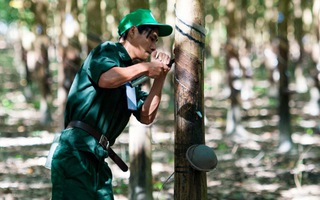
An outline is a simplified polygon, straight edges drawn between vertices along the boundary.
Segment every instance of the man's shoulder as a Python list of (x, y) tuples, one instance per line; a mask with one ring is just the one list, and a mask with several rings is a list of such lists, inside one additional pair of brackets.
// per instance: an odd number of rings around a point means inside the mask
[(115, 54), (118, 50), (117, 46), (115, 42), (107, 41), (102, 43), (101, 43), (93, 49), (90, 53), (92, 56), (93, 57), (97, 57), (98, 55), (98, 57), (106, 54), (107, 52), (108, 56), (111, 52), (111, 54)]
[(111, 41), (107, 41), (100, 44), (100, 45), (102, 49), (109, 49), (109, 48), (113, 49), (117, 49), (118, 48), (117, 43)]

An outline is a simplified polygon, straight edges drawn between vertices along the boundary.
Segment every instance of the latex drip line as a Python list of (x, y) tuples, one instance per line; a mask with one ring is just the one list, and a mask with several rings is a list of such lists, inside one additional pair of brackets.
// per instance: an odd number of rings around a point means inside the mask
[(193, 23), (192, 24), (194, 25), (190, 25), (177, 16), (177, 18), (181, 23), (194, 30), (200, 34), (205, 37), (206, 35), (206, 31), (204, 27), (200, 25)]
[(180, 82), (178, 78), (176, 76), (174, 77), (176, 81), (177, 81), (179, 85), (183, 87), (185, 89), (189, 91), (190, 91), (190, 89), (184, 85), (184, 84)]
[[(204, 37), (206, 36), (205, 29), (203, 26), (199, 25), (193, 23), (192, 25), (188, 24), (187, 22), (182, 20), (181, 18), (177, 17), (178, 20), (184, 25), (200, 34), (200, 35)], [(196, 43), (202, 47), (206, 46), (205, 45), (205, 43), (200, 41), (193, 37), (189, 34), (184, 32), (178, 25), (175, 25), (175, 29), (180, 33), (185, 36), (192, 41)]]
[(200, 44), (200, 47), (204, 48), (205, 46), (206, 45), (202, 42), (196, 39), (189, 34), (188, 34), (184, 32), (176, 25), (175, 24), (175, 29), (180, 33), (185, 36), (192, 41), (198, 44), (199, 46)]

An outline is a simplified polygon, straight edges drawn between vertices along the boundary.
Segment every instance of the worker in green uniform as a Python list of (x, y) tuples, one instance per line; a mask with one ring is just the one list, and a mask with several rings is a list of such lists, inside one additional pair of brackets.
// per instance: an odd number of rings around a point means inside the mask
[[(139, 9), (125, 16), (119, 23), (118, 32), (120, 37), (119, 42), (104, 42), (91, 51), (76, 76), (69, 92), (65, 113), (65, 128), (62, 132), (59, 143), (53, 155), (51, 169), (52, 187), (52, 199), (86, 199), (105, 199), (109, 200), (113, 199), (112, 182), (112, 173), (104, 159), (110, 157), (118, 164), (120, 168), (126, 171), (126, 166), (111, 148), (117, 138), (126, 126), (132, 113), (142, 124), (151, 124), (155, 118), (161, 97), (161, 93), (166, 76), (169, 70), (170, 56), (155, 49), (159, 37), (167, 36), (171, 34), (173, 30), (171, 26), (157, 22), (150, 11), (145, 9)], [(154, 79), (149, 93), (141, 91), (140, 85), (133, 87), (130, 82), (142, 76), (146, 76)]]

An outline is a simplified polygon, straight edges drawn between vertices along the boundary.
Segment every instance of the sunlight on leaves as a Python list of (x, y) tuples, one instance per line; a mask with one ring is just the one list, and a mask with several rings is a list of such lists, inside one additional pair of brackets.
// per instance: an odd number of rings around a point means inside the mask
[(306, 130), (306, 133), (309, 135), (313, 135), (314, 132), (313, 129), (309, 128)]
[(3, 99), (2, 102), (3, 107), (7, 108), (8, 109), (12, 109), (13, 105), (12, 101), (11, 101), (7, 99)]

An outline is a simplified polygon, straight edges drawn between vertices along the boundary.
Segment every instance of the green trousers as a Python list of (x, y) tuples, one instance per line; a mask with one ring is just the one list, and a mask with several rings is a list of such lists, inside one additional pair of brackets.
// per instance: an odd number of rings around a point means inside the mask
[(93, 200), (98, 199), (109, 200), (113, 200), (112, 181), (112, 173), (108, 165), (103, 160), (99, 161), (92, 153), (88, 152), (71, 149), (67, 145), (59, 144), (53, 156), (51, 169), (52, 189), (52, 200)]

